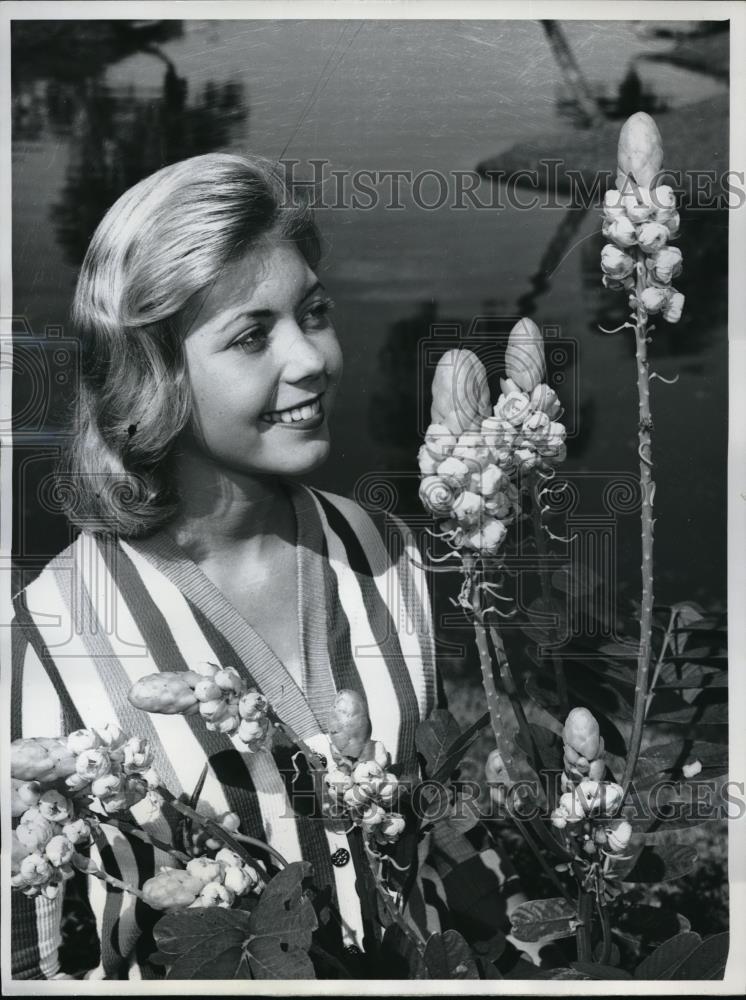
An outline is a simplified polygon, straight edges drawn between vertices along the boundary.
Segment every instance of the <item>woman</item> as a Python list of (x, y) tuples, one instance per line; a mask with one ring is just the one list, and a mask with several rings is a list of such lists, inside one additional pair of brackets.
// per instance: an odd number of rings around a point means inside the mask
[[(359, 841), (331, 823), (308, 815), (294, 789), (293, 746), (277, 745), (272, 753), (242, 754), (231, 737), (207, 731), (199, 719), (139, 713), (126, 699), (133, 681), (157, 670), (187, 670), (204, 660), (235, 666), (267, 695), (274, 709), (304, 740), (323, 750), (329, 708), (339, 688), (356, 688), (366, 700), (375, 738), (383, 742), (404, 775), (417, 773), (414, 728), (436, 707), (437, 689), (427, 590), (409, 558), (416, 549), (404, 524), (390, 517), (384, 539), (364, 510), (344, 498), (303, 487), (296, 481), (322, 464), (329, 452), (329, 418), (342, 369), (341, 352), (330, 317), (331, 303), (315, 274), (320, 240), (308, 208), (293, 202), (276, 168), (259, 159), (212, 153), (166, 167), (126, 192), (109, 211), (94, 235), (79, 277), (72, 314), (84, 346), (79, 425), (65, 478), (79, 537), (16, 598), (12, 738), (61, 734), (111, 721), (151, 740), (162, 781), (174, 794), (191, 793), (207, 759), (211, 765), (197, 807), (238, 813), (244, 832), (269, 842), (290, 860), (306, 858), (313, 863), (315, 888), (328, 902), (322, 932), (327, 950), (360, 957), (360, 975), (377, 975), (363, 960), (375, 937), (375, 917), (355, 882), (366, 862)], [(480, 854), (458, 837), (423, 866), (411, 904), (413, 918), (432, 928), (448, 911), (448, 885), (462, 889), (462, 910), (478, 914), (480, 894), (490, 896), (491, 919), (504, 920), (504, 905), (494, 903), (507, 878), (495, 851)], [(147, 961), (154, 914), (144, 905), (90, 877), (88, 891), (102, 949), (96, 977), (153, 976)], [(14, 976), (50, 978), (57, 973), (61, 900), (13, 898)], [(140, 884), (170, 857), (108, 826), (109, 848), (91, 851), (100, 864), (125, 881)], [(133, 819), (162, 840), (171, 837), (168, 811), (154, 820), (136, 805)]]

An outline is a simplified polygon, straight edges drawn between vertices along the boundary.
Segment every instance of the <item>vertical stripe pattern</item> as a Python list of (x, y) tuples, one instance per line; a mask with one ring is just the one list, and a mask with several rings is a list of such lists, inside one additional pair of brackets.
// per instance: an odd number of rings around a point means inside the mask
[[(329, 707), (338, 689), (353, 688), (366, 697), (374, 734), (405, 769), (414, 765), (414, 729), (434, 701), (435, 680), (427, 598), (405, 566), (412, 542), (401, 530), (397, 550), (389, 554), (369, 517), (348, 500), (302, 487), (288, 486), (296, 517), (298, 589), (297, 613), (303, 681), (302, 690), (251, 623), (245, 620), (189, 558), (164, 533), (149, 539), (127, 542), (84, 535), (45, 569), (16, 602), (18, 626), (14, 639), (12, 735), (54, 735), (111, 721), (150, 740), (163, 782), (174, 794), (190, 793), (206, 761), (210, 766), (198, 807), (209, 812), (236, 811), (245, 832), (269, 843), (292, 861), (305, 858), (313, 864), (317, 888), (326, 891), (335, 919), (328, 941), (361, 946), (372, 936), (373, 899), (359, 897), (366, 864), (358, 831), (349, 837), (342, 824), (320, 818), (310, 787), (304, 787), (292, 764), (296, 748), (278, 740), (274, 753), (248, 754), (239, 739), (209, 732), (199, 717), (152, 715), (135, 710), (126, 696), (132, 684), (148, 672), (194, 670), (205, 660), (233, 666), (267, 695), (276, 711), (317, 751), (331, 758), (326, 731)], [(101, 963), (95, 977), (144, 976), (135, 956), (152, 930), (155, 915), (137, 899), (91, 878), (87, 887), (101, 942)], [(52, 906), (14, 896), (14, 948), (19, 977), (47, 978), (56, 972), (61, 901)], [(91, 848), (91, 856), (114, 875), (140, 884), (162, 864), (172, 863), (169, 856), (104, 823), (103, 838)], [(137, 805), (131, 819), (163, 841), (173, 837), (173, 812), (154, 818)]]

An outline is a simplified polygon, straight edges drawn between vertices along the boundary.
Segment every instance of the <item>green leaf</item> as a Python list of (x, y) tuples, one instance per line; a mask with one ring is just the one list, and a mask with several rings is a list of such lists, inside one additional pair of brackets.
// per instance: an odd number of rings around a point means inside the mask
[(711, 980), (723, 978), (729, 951), (729, 934), (725, 932), (705, 938), (702, 942), (675, 970), (671, 978), (679, 980)]
[(258, 979), (290, 979), (315, 978), (312, 963), (307, 953), (318, 921), (310, 900), (304, 895), (303, 882), (313, 871), (309, 862), (294, 862), (277, 874), (267, 885), (249, 919), (250, 938), (247, 945), (249, 961), (253, 975)]
[(697, 933), (684, 932), (678, 934), (664, 942), (636, 967), (634, 974), (636, 979), (653, 980), (670, 979), (674, 971), (697, 947), (702, 942), (700, 937)]
[(681, 931), (690, 929), (687, 921), (674, 911), (664, 907), (644, 904), (639, 904), (625, 908), (620, 911), (617, 920), (617, 926), (620, 931), (640, 937), (649, 945), (661, 943), (676, 935)]
[(521, 904), (513, 910), (510, 917), (513, 936), (519, 941), (534, 942), (541, 940), (554, 940), (571, 936), (574, 932), (577, 919), (576, 907), (561, 897), (535, 900)]
[(728, 679), (725, 660), (722, 665), (705, 665), (700, 661), (691, 663), (687, 656), (683, 662), (676, 662), (668, 661), (662, 664), (656, 683), (656, 689), (690, 689), (727, 687)]
[(246, 962), (244, 948), (250, 935), (250, 917), (245, 911), (213, 907), (175, 912), (162, 917), (154, 927), (154, 937), (164, 964), (168, 966), (168, 979), (248, 979), (252, 977)]
[(683, 780), (681, 769), (685, 764), (698, 760), (702, 765), (702, 769), (696, 777), (699, 782), (724, 775), (728, 770), (728, 747), (699, 740), (687, 740), (679, 738), (660, 744), (656, 744), (646, 749), (638, 759), (633, 780), (634, 789), (640, 792), (647, 790), (662, 779)]
[(694, 869), (697, 859), (697, 851), (693, 846), (676, 842), (673, 837), (654, 846), (646, 846), (641, 852), (631, 870), (622, 876), (624, 882), (635, 882), (656, 883), (680, 877)]
[(532, 601), (526, 609), (527, 623), (522, 624), (521, 629), (527, 637), (540, 646), (556, 644), (563, 636), (566, 630), (567, 602), (552, 598), (545, 600), (542, 596)]
[(437, 708), (429, 717), (418, 725), (415, 735), (415, 744), (425, 763), (425, 774), (429, 777), (440, 771), (445, 770), (453, 760), (452, 771), (456, 767), (460, 759), (454, 761), (454, 747), (462, 736), (460, 727), (449, 711)]
[(447, 780), (461, 761), (466, 752), (479, 736), (482, 730), (490, 725), (490, 712), (486, 712), (463, 732), (451, 745), (448, 755), (436, 772), (431, 776), (434, 781), (442, 782)]
[(396, 922), (386, 928), (381, 942), (380, 959), (381, 965), (385, 970), (385, 977), (391, 979), (401, 979), (420, 980), (429, 978), (424, 960), (408, 936)]
[(551, 583), (557, 589), (571, 596), (586, 596), (594, 592), (603, 581), (597, 573), (587, 565), (573, 563), (569, 566), (558, 570), (552, 574)]
[[(544, 770), (562, 771), (564, 767), (563, 756), (564, 751), (561, 736), (544, 726), (532, 723), (529, 728)], [(520, 730), (516, 736), (516, 742), (527, 753), (532, 754), (532, 748), (526, 746), (523, 734)]]
[(453, 930), (448, 930), (442, 934), (434, 934), (428, 939), (424, 955), (424, 959), (429, 979), (479, 979), (479, 974), (476, 962), (471, 950), (463, 937), (457, 932)]
[(613, 966), (587, 962), (578, 962), (576, 961), (571, 963), (571, 967), (576, 971), (582, 973), (590, 979), (607, 980), (628, 980), (633, 978), (631, 974), (622, 969)]

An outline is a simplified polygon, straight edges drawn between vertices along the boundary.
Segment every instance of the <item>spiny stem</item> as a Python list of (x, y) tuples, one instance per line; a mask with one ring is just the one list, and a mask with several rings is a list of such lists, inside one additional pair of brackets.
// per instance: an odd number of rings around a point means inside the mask
[(653, 607), (653, 501), (655, 486), (652, 476), (652, 420), (651, 416), (647, 351), (647, 314), (642, 303), (642, 293), (645, 288), (645, 267), (644, 256), (638, 247), (636, 252), (637, 264), (635, 328), (638, 395), (639, 399), (638, 448), (640, 459), (642, 566), (641, 564), (642, 590), (640, 624), (640, 639), (632, 727), (622, 783), (625, 790), (632, 779), (642, 744), (651, 650)]
[[(540, 562), (539, 574), (542, 592), (542, 598), (546, 611), (551, 606), (551, 585), (546, 561), (547, 557), (547, 550), (541, 518), (541, 505), (538, 494), (538, 484), (535, 478), (531, 485), (532, 520), (536, 547)], [(569, 705), (566, 680), (562, 662), (556, 651), (552, 650), (551, 655), (560, 710), (564, 719), (569, 711)]]
[(84, 873), (92, 876), (120, 890), (125, 891), (141, 899), (145, 899), (141, 890), (111, 875), (100, 869), (89, 859), (79, 853), (75, 852), (72, 857), (71, 862), (75, 868)]

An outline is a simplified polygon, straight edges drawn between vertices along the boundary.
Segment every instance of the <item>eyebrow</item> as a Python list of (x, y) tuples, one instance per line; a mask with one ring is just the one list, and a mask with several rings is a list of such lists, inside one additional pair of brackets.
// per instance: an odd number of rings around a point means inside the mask
[[(247, 318), (266, 318), (272, 316), (273, 310), (264, 308), (266, 309), (261, 309), (247, 310), (243, 309), (234, 314), (228, 322), (233, 322), (238, 319)], [(303, 295), (297, 304), (299, 305), (306, 301), (311, 295), (320, 290), (325, 291), (323, 284), (318, 279)]]

